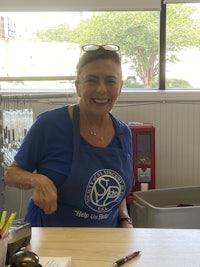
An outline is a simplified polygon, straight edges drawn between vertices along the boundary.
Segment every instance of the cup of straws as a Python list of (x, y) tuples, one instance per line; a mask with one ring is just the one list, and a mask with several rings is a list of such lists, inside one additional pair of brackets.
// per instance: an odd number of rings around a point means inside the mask
[(12, 223), (16, 215), (16, 213), (11, 213), (9, 217), (7, 219), (7, 211), (3, 211), (0, 218), (0, 265), (1, 267), (5, 267), (6, 261), (7, 251), (9, 236), (9, 230), (12, 225)]

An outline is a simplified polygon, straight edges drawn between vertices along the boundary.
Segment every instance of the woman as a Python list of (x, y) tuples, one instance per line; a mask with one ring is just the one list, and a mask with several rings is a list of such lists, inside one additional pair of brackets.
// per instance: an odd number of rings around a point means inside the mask
[(81, 54), (77, 67), (77, 78), (75, 83), (77, 92), (80, 99), (78, 105), (69, 105), (45, 112), (39, 115), (25, 137), (15, 157), (14, 161), (8, 169), (4, 179), (7, 185), (25, 189), (33, 189), (33, 195), (29, 202), (25, 219), (33, 226), (60, 226), (83, 227), (132, 227), (126, 205), (126, 198), (133, 186), (132, 156), (131, 141), (131, 133), (127, 125), (114, 117), (110, 113), (122, 88), (122, 74), (119, 47), (115, 45), (87, 45), (82, 47)]

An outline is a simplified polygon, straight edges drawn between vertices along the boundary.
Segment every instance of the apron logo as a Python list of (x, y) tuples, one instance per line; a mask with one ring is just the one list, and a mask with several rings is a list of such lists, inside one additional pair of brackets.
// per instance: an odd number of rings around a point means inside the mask
[(125, 190), (125, 184), (121, 176), (116, 172), (112, 170), (108, 169), (102, 169), (93, 174), (89, 181), (86, 191), (85, 195), (85, 199), (86, 205), (96, 212), (107, 212), (109, 211), (116, 205), (120, 202), (124, 196)]

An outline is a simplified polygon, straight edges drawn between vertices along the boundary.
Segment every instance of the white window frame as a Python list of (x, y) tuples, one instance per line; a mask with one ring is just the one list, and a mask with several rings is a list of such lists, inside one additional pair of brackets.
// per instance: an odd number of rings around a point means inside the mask
[(55, 0), (33, 0), (35, 1), (27, 0), (1, 0), (0, 11), (105, 11), (118, 10), (122, 11), (129, 10), (160, 10), (161, 6), (161, 0), (122, 0), (124, 1), (118, 0)]

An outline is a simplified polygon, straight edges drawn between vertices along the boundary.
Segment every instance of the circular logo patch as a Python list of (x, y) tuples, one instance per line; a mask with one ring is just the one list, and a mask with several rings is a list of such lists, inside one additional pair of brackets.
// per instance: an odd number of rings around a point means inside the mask
[(85, 201), (88, 207), (97, 212), (101, 212), (101, 213), (110, 211), (112, 208), (120, 202), (124, 196), (125, 188), (125, 184), (121, 176), (116, 172), (112, 170), (108, 169), (102, 169), (93, 174), (89, 181), (86, 191), (85, 196)]

